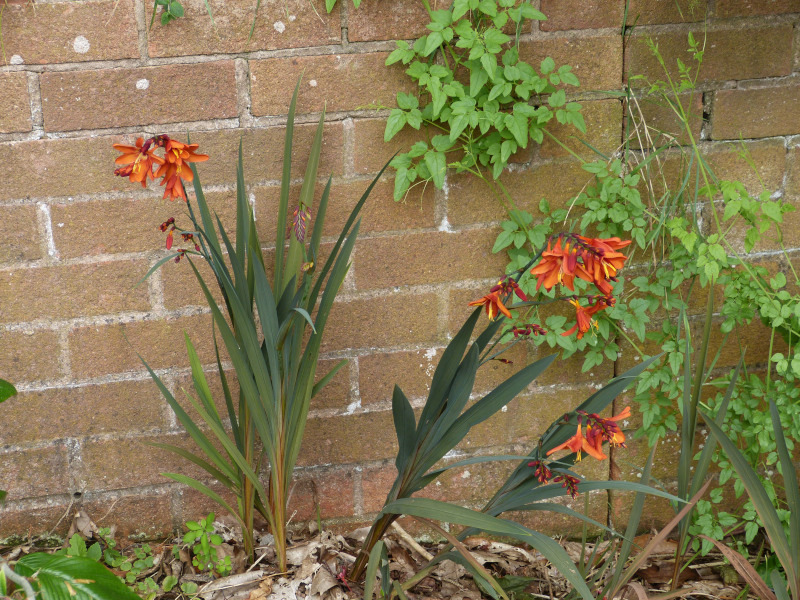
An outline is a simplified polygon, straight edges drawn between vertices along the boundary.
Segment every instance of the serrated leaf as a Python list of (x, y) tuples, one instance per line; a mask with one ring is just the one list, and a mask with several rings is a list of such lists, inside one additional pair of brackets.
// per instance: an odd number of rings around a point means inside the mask
[(407, 121), (406, 113), (400, 109), (393, 109), (390, 114), (386, 124), (384, 135), (384, 141), (388, 142), (406, 125)]

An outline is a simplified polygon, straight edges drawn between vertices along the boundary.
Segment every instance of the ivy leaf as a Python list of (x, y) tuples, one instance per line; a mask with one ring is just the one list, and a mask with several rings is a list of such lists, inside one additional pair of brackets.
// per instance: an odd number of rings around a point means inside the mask
[(460, 19), (468, 12), (469, 8), (469, 4), (468, 0), (455, 0), (453, 4), (452, 11), (452, 18), (454, 22)]
[(548, 99), (548, 103), (550, 106), (555, 108), (563, 106), (566, 104), (566, 96), (564, 90), (559, 90), (550, 95)]
[(444, 42), (444, 38), (442, 32), (434, 31), (427, 36), (427, 40), (423, 52), (422, 51), (423, 56), (429, 56), (439, 48)]
[(391, 140), (407, 123), (406, 113), (400, 109), (393, 109), (387, 121), (384, 137), (384, 141), (387, 142)]
[(418, 108), (419, 104), (418, 99), (414, 95), (401, 92), (397, 93), (397, 104), (400, 109), (407, 110)]
[(497, 65), (497, 60), (495, 54), (483, 54), (480, 58), (481, 64), (487, 73), (489, 78), (494, 82)]
[(527, 147), (528, 137), (528, 120), (524, 115), (517, 113), (505, 116), (505, 126), (512, 134), (520, 147), (525, 148)]
[(474, 98), (482, 91), (489, 78), (488, 72), (482, 68), (477, 68), (477, 64), (476, 67), (470, 69), (470, 84), (469, 95)]
[(437, 189), (443, 189), (444, 181), (446, 170), (446, 157), (444, 153), (432, 150), (429, 150), (424, 157), (425, 163), (429, 171), (434, 184)]
[(552, 72), (555, 68), (555, 61), (551, 57), (547, 57), (541, 62), (540, 69), (542, 74), (547, 75)]

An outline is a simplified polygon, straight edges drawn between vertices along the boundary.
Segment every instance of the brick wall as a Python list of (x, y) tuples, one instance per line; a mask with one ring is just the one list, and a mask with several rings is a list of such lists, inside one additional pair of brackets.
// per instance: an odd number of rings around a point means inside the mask
[[(182, 331), (188, 331), (204, 360), (212, 362), (209, 313), (186, 264), (168, 264), (140, 287), (134, 285), (163, 254), (159, 223), (182, 209), (113, 175), (114, 143), (162, 132), (191, 137), (213, 157), (199, 168), (211, 202), (228, 224), (233, 218), (234, 162), (238, 140), (243, 137), (245, 170), (264, 238), (269, 239), (279, 183), (284, 114), (297, 76), (304, 74), (298, 111), (296, 159), (301, 166), (320, 109), (328, 104), (320, 174), (333, 174), (331, 233), (384, 162), (411, 138), (403, 134), (390, 144), (382, 142), (386, 113), (369, 109), (370, 103), (392, 105), (395, 92), (411, 88), (400, 66), (382, 67), (394, 39), (420, 36), (426, 22), (418, 0), (365, 0), (358, 11), (346, 0), (327, 16), (322, 0), (262, 2), (253, 38), (248, 40), (255, 0), (211, 1), (217, 28), (212, 27), (201, 0), (186, 0), (186, 18), (147, 30), (153, 0), (16, 1), (3, 8), (2, 33), (6, 60), (0, 74), (0, 375), (16, 383), (21, 394), (0, 407), (0, 488), (9, 490), (9, 503), (0, 513), (0, 535), (67, 529), (66, 509), (81, 502), (101, 525), (117, 524), (123, 532), (163, 533), (211, 508), (206, 500), (158, 475), (166, 469), (194, 473), (187, 464), (143, 444), (148, 441), (188, 442), (135, 355), (140, 352), (176, 392), (189, 381)], [(292, 501), (295, 522), (314, 517), (317, 503), (323, 517), (349, 526), (378, 509), (392, 479), (395, 444), (390, 411), (391, 386), (397, 381), (419, 405), (441, 350), (468, 312), (465, 305), (498, 276), (504, 262), (489, 252), (503, 212), (471, 178), (450, 175), (443, 192), (430, 188), (400, 204), (393, 202), (391, 175), (378, 185), (368, 203), (351, 273), (334, 309), (322, 367), (343, 356), (351, 360), (312, 407)], [(622, 138), (622, 105), (604, 90), (619, 90), (627, 72), (661, 76), (642, 39), (653, 36), (670, 64), (685, 54), (687, 32), (702, 33), (707, 9), (708, 38), (696, 127), (714, 164), (731, 176), (747, 176), (730, 141), (745, 138), (767, 185), (797, 200), (800, 121), (797, 30), (800, 2), (791, 0), (632, 0), (627, 23), (637, 25), (625, 45), (621, 33), (623, 0), (533, 0), (550, 19), (523, 32), (522, 58), (571, 64), (580, 81), (590, 143), (612, 153)], [(465, 451), (522, 450), (550, 421), (589, 395), (589, 384), (609, 380), (613, 364), (578, 376), (580, 361), (575, 359), (545, 375), (528, 392), (463, 442)], [(523, 209), (545, 196), (555, 205), (566, 203), (586, 182), (586, 173), (558, 146), (548, 142), (503, 176)], [(478, 502), (497, 482), (497, 466), (451, 474), (428, 493)], [(486, 390), (513, 368), (498, 364), (485, 370), (477, 387)], [(535, 357), (535, 350), (520, 348), (514, 361), (519, 365)], [(789, 244), (800, 247), (798, 228), (787, 227)], [(608, 464), (593, 464), (589, 474), (604, 478)], [(604, 499), (598, 496), (596, 516), (605, 514)], [(669, 115), (652, 114), (668, 126)]]

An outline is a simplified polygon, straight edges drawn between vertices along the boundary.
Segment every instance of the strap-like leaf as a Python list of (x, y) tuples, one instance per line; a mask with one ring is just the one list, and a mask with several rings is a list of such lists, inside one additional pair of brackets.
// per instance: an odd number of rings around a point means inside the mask
[(407, 462), (413, 452), (416, 439), (415, 432), (416, 428), (416, 424), (413, 410), (407, 398), (402, 391), (399, 386), (395, 385), (392, 400), (392, 410), (394, 425), (398, 441), (399, 448), (395, 463), (398, 473), (403, 473), (406, 467)]
[(42, 589), (43, 597), (48, 599), (101, 600), (139, 600), (138, 596), (134, 593), (115, 575), (98, 562), (87, 557), (75, 557), (42, 553), (33, 553), (20, 558), (15, 565), (15, 571), (25, 577), (34, 577)]
[(402, 514), (473, 527), (484, 532), (510, 536), (527, 543), (544, 555), (575, 588), (585, 600), (594, 600), (594, 597), (586, 585), (583, 577), (564, 549), (552, 538), (513, 522), (495, 517), (459, 506), (425, 498), (405, 498), (394, 501), (383, 508), (382, 514)]

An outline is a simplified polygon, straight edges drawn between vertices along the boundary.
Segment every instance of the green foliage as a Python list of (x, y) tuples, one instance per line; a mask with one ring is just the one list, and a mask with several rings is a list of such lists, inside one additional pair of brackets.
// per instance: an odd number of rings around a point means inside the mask
[[(0, 403), (17, 394), (17, 390), (12, 384), (5, 380), (0, 379)], [(0, 507), (2, 507), (7, 496), (7, 492), (4, 490), (0, 490)]]
[(44, 600), (60, 600), (68, 598), (76, 600), (140, 600), (140, 598), (123, 584), (120, 579), (91, 557), (86, 556), (33, 553), (20, 558), (15, 565), (16, 573), (29, 579)]
[[(166, 25), (171, 21), (184, 16), (184, 9), (181, 3), (177, 0), (155, 0), (152, 13), (150, 27), (154, 24), (158, 7), (161, 7), (161, 13), (160, 22), (162, 25)], [(209, 9), (209, 15), (210, 13), (210, 6)]]
[(186, 525), (189, 530), (183, 537), (183, 542), (189, 545), (192, 555), (192, 563), (198, 570), (213, 572), (220, 576), (230, 575), (231, 567), (230, 556), (220, 557), (216, 549), (223, 544), (223, 538), (215, 533), (214, 524), (215, 516), (213, 512), (200, 521), (187, 521)]
[[(310, 234), (306, 239), (306, 220), (311, 216), (321, 147), (324, 115), (320, 119), (307, 164), (287, 250), (284, 245), (288, 222), (294, 116), (299, 86), (298, 82), (289, 110), (283, 157), (284, 161), (273, 265), (267, 270), (257, 233), (252, 208), (247, 198), (240, 143), (237, 171), (237, 209), (235, 243), (210, 210), (193, 164), (195, 203), (189, 202), (190, 231), (197, 239), (198, 249), (185, 253), (211, 311), (213, 324), (223, 342), (240, 387), (239, 398), (235, 403), (217, 348), (217, 371), (222, 384), (226, 414), (220, 414), (211, 392), (206, 373), (191, 341), (185, 337), (195, 395), (182, 391), (200, 419), (192, 418), (151, 368), (145, 365), (178, 419), (199, 448), (199, 454), (170, 444), (152, 444), (186, 458), (234, 493), (237, 503), (235, 508), (204, 482), (178, 473), (165, 473), (167, 477), (196, 489), (230, 512), (242, 527), (246, 551), (252, 561), (254, 509), (263, 515), (273, 532), (280, 569), (286, 570), (286, 511), (292, 475), (305, 428), (310, 400), (347, 361), (342, 361), (316, 384), (315, 375), (322, 339), (333, 302), (348, 271), (351, 255), (360, 226), (358, 215), (378, 177), (370, 185), (352, 211), (338, 239), (323, 263), (318, 257), (331, 185), (330, 178), (322, 194)], [(224, 314), (191, 256), (198, 253), (209, 266), (224, 302)], [(263, 455), (269, 463), (268, 485), (264, 487), (258, 475)], [(267, 271), (274, 274), (273, 282), (267, 281)]]
[(559, 123), (572, 125), (584, 133), (585, 126), (579, 103), (567, 101), (563, 85), (578, 86), (578, 80), (567, 65), (557, 68), (552, 58), (544, 59), (537, 69), (520, 58), (518, 41), (503, 30), (512, 25), (518, 32), (526, 20), (542, 20), (546, 17), (528, 2), (518, 3), (512, 0), (455, 0), (449, 8), (429, 12), (428, 33), (411, 44), (401, 40), (386, 61), (387, 66), (399, 62), (408, 66), (405, 73), (418, 84), (418, 95), (397, 93), (397, 106), (389, 115), (384, 136), (387, 142), (406, 126), (419, 130), (425, 126), (442, 133), (415, 143), (409, 151), (396, 156), (390, 164), (396, 169), (394, 198), (401, 201), (411, 186), (431, 181), (438, 189), (442, 189), (447, 168), (473, 173), (484, 179), (484, 170), (497, 180), (513, 153), (528, 147), (530, 142), (542, 143), (545, 125), (555, 118)]

